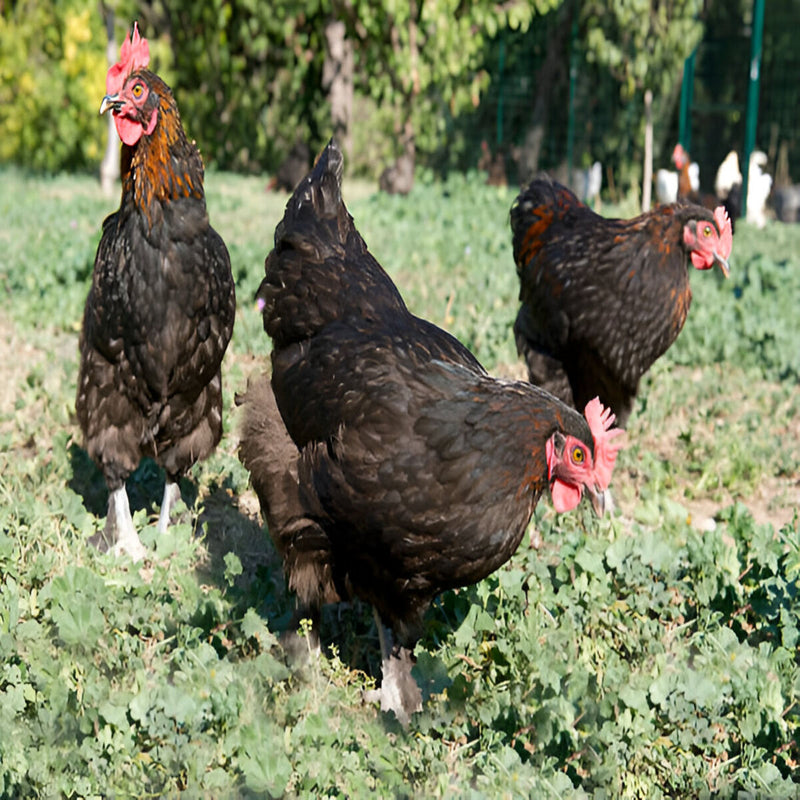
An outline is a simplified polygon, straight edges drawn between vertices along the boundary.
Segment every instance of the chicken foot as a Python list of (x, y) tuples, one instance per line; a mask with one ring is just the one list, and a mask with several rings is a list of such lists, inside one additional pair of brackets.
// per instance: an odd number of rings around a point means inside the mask
[(393, 711), (396, 717), (403, 727), (407, 728), (411, 714), (422, 710), (422, 695), (419, 686), (411, 673), (415, 660), (410, 649), (396, 644), (389, 649), (391, 634), (384, 626), (377, 611), (373, 609), (379, 637), (382, 661), (382, 677), (380, 689), (364, 691), (363, 696), (365, 701), (379, 703), (382, 711)]
[(177, 482), (172, 481), (168, 478), (166, 481), (160, 512), (158, 524), (158, 531), (161, 535), (166, 532), (169, 526), (171, 509), (180, 497), (180, 489)]
[(114, 542), (111, 552), (116, 556), (127, 553), (135, 563), (144, 558), (147, 552), (140, 540), (132, 520), (126, 489), (124, 485), (109, 493), (107, 516), (104, 538), (106, 542)]

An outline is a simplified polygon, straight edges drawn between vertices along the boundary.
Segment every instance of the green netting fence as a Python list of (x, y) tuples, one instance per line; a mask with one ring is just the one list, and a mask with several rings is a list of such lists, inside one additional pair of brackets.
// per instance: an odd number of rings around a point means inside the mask
[[(575, 3), (543, 17), (524, 34), (508, 31), (498, 34), (485, 60), (492, 80), (479, 108), (469, 117), (454, 122), (448, 153), (443, 156), (447, 167), (471, 167), (486, 150), (503, 155), (509, 183), (525, 182), (536, 171), (545, 170), (567, 180), (572, 166), (573, 183), (578, 184), (581, 171), (597, 161), (601, 161), (604, 193), (625, 193), (641, 185), (644, 138), (644, 100), (640, 90), (624, 101), (616, 78), (588, 58), (582, 45), (586, 32), (577, 30)], [(800, 26), (800, 0), (744, 0), (740, 3), (708, 3), (702, 40), (675, 79), (673, 92), (654, 99), (654, 169), (671, 168), (670, 155), (675, 144), (680, 140), (700, 167), (701, 189), (712, 193), (717, 168), (730, 150), (736, 150), (743, 165), (749, 150), (758, 149), (767, 154), (766, 171), (773, 176), (775, 188), (800, 181), (800, 50), (793, 41)], [(758, 13), (762, 13), (763, 27), (758, 31)]]

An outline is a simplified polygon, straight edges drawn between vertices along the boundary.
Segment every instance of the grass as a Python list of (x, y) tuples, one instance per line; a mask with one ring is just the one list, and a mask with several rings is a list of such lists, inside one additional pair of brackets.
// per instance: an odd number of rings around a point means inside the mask
[[(98, 553), (85, 542), (104, 522), (106, 496), (102, 479), (81, 448), (74, 412), (79, 326), (103, 216), (116, 208), (89, 178), (65, 176), (43, 179), (4, 169), (0, 237), (0, 673), (0, 796), (346, 796), (698, 796), (714, 792), (795, 795), (800, 674), (798, 669), (800, 409), (800, 233), (795, 226), (737, 227), (729, 282), (695, 272), (693, 305), (681, 338), (645, 379), (613, 481), (617, 513), (599, 521), (583, 508), (557, 518), (547, 500), (536, 509), (532, 531), (510, 563), (479, 585), (438, 597), (416, 656), (427, 703), (407, 732), (360, 697), (377, 669), (377, 637), (367, 608), (327, 609), (324, 624), (328, 658), (289, 671), (277, 640), (292, 613), (277, 558), (260, 521), (257, 503), (238, 459), (234, 392), (266, 365), (269, 346), (252, 300), (286, 197), (265, 192), (266, 180), (210, 173), (206, 179), (210, 217), (228, 244), (237, 285), (237, 325), (224, 365), (225, 435), (219, 449), (184, 482), (178, 521), (163, 538), (154, 532), (163, 476), (148, 462), (129, 481), (134, 519), (154, 557), (140, 568)], [(345, 198), (360, 230), (415, 312), (451, 330), (496, 374), (522, 375), (510, 333), (518, 296), (507, 223), (512, 191), (487, 187), (475, 176), (453, 176), (444, 184), (420, 182), (409, 199), (374, 195), (366, 185), (345, 183)]]

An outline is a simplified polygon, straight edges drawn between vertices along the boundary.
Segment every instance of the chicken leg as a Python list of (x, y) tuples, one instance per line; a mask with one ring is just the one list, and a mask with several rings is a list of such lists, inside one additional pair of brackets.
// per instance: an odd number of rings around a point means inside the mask
[(382, 661), (382, 677), (380, 689), (365, 691), (363, 696), (366, 702), (379, 702), (382, 711), (393, 711), (403, 727), (407, 728), (411, 714), (422, 710), (422, 696), (420, 688), (411, 673), (415, 660), (410, 650), (397, 644), (389, 648), (391, 634), (384, 626), (377, 611), (373, 609), (379, 637)]
[(132, 520), (126, 488), (124, 484), (109, 494), (107, 517), (105, 531), (105, 539), (109, 542), (114, 542), (112, 553), (117, 556), (123, 553), (127, 553), (135, 563), (142, 560), (147, 552), (140, 540)]
[(158, 531), (161, 534), (165, 533), (169, 525), (171, 509), (180, 497), (180, 489), (178, 483), (167, 478), (159, 516)]

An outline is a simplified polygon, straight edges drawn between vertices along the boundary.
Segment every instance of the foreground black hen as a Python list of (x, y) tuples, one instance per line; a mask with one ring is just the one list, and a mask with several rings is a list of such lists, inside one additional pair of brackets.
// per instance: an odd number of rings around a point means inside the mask
[(152, 456), (166, 471), (167, 479), (159, 522), (160, 531), (168, 526), (170, 506), (178, 494), (177, 480), (197, 461), (206, 457), (220, 440), (222, 430), (220, 365), (234, 325), (235, 297), (228, 253), (222, 240), (209, 224), (204, 196), (202, 160), (195, 146), (187, 140), (172, 93), (159, 77), (146, 69), (150, 50), (134, 26), (133, 40), (126, 37), (119, 63), (110, 68), (101, 113), (111, 108), (122, 142), (122, 198), (119, 210), (105, 220), (83, 318), (76, 410), (89, 454), (102, 470), (110, 492), (104, 543), (139, 560), (145, 553), (132, 522), (124, 483), (143, 457)]
[(259, 293), (266, 332), (273, 338), (271, 394), (267, 380), (251, 385), (244, 399), (245, 413), (240, 454), (251, 475), (278, 550), (283, 554), (289, 581), (303, 603), (314, 609), (327, 600), (355, 595), (372, 603), (397, 639), (390, 658), (384, 653), (381, 701), (403, 720), (419, 705), (420, 692), (410, 675), (411, 649), (421, 633), (424, 613), (437, 592), (477, 582), (502, 565), (517, 549), (538, 499), (549, 483), (557, 511), (574, 509), (586, 489), (600, 509), (618, 447), (609, 416), (596, 401), (588, 406), (587, 419), (534, 385), (494, 380), (454, 337), (409, 313), (394, 284), (368, 251), (341, 199), (342, 155), (331, 142), (310, 174), (297, 188), (278, 227)]
[(676, 339), (684, 323), (692, 300), (687, 265), (690, 261), (698, 269), (709, 269), (717, 262), (727, 278), (732, 233), (723, 207), (713, 212), (699, 206), (680, 203), (658, 207), (631, 220), (603, 218), (579, 201), (569, 189), (547, 179), (536, 179), (518, 196), (511, 210), (514, 257), (520, 282), (521, 305), (514, 327), (518, 351), (525, 358), (531, 380), (580, 410), (593, 396), (612, 409), (620, 426), (625, 427), (642, 376)]

